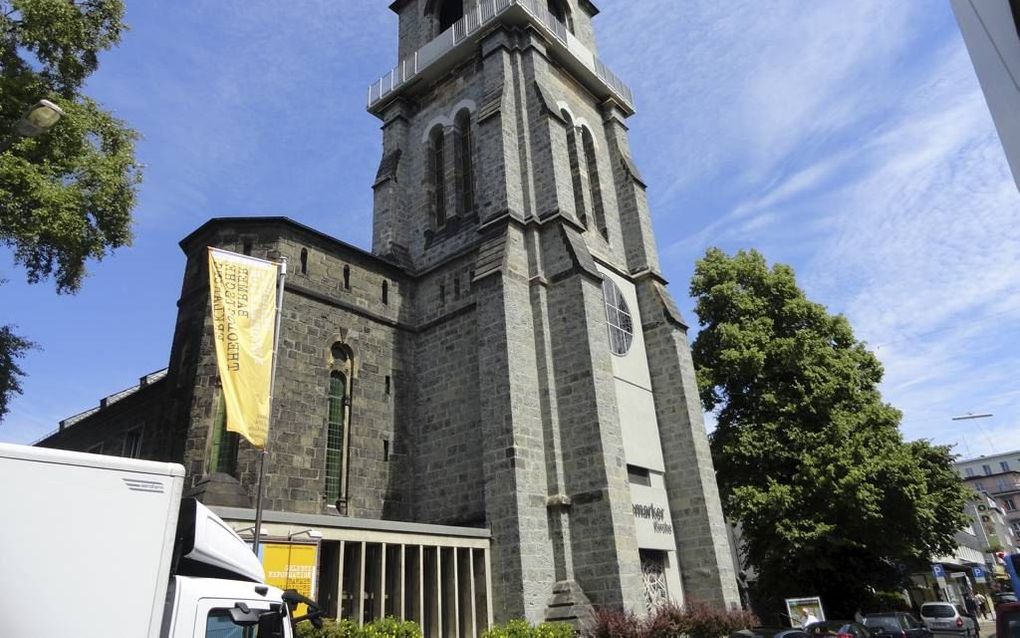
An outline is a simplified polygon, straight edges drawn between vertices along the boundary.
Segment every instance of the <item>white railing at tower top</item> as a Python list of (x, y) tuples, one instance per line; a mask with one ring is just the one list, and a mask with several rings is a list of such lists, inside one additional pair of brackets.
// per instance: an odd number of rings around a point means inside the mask
[(560, 22), (547, 8), (545, 0), (479, 0), (458, 22), (415, 52), (402, 60), (391, 70), (370, 86), (368, 92), (368, 108), (372, 106), (417, 75), (444, 54), (515, 5), (522, 7), (594, 74), (605, 83), (616, 97), (632, 108), (634, 103), (631, 90)]

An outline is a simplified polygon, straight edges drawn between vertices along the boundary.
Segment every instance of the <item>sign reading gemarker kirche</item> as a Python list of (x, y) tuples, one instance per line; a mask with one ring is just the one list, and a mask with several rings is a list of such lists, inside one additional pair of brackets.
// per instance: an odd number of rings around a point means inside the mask
[(255, 447), (264, 448), (268, 434), (277, 284), (279, 269), (275, 263), (209, 247), (210, 292), (217, 364), (227, 415), (227, 430), (241, 434)]
[(655, 533), (672, 535), (673, 531), (671, 523), (666, 520), (665, 509), (652, 503), (647, 505), (643, 504), (633, 504), (633, 514), (635, 518), (649, 520), (652, 522), (652, 528)]

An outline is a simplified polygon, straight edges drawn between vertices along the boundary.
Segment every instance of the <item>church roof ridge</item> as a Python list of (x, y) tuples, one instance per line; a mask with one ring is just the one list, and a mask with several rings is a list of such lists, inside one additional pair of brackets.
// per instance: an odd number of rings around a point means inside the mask
[(224, 216), (211, 218), (190, 233), (179, 242), (179, 246), (186, 252), (195, 241), (213, 227), (228, 224), (280, 224), (311, 235), (337, 246), (344, 250), (353, 252), (366, 259), (374, 261), (384, 266), (398, 271), (405, 276), (413, 276), (413, 273), (399, 263), (339, 239), (305, 224), (296, 221), (286, 216)]

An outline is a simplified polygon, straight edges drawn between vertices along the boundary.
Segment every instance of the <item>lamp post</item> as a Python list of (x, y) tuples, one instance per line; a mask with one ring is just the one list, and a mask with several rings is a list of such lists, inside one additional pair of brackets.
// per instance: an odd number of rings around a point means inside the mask
[(41, 99), (16, 123), (10, 135), (0, 143), (0, 152), (4, 152), (20, 138), (25, 137), (35, 137), (52, 128), (64, 114), (61, 108), (49, 100)]

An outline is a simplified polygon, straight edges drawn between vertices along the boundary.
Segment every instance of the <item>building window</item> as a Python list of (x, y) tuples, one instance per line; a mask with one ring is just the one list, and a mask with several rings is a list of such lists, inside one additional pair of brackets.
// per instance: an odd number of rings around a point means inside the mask
[(441, 126), (436, 126), (430, 137), (428, 152), (428, 187), (434, 225), (437, 229), (444, 227), (447, 221), (445, 175), (445, 134)]
[(308, 252), (306, 248), (302, 248), (300, 254), (300, 271), (302, 275), (307, 275), (307, 270)]
[(343, 269), (343, 284), (345, 290), (350, 290), (350, 269), (349, 265), (345, 265)]
[(464, 14), (463, 0), (438, 0), (439, 4), (437, 13), (438, 23), (438, 35), (446, 31), (463, 18)]
[(249, 256), (252, 254), (253, 246), (253, 242), (250, 240), (244, 240), (242, 244), (242, 250), (243, 254)]
[(629, 351), (633, 338), (633, 324), (629, 309), (622, 292), (608, 276), (604, 276), (603, 287), (611, 350), (616, 355), (624, 355)]
[(347, 514), (348, 477), (347, 477), (350, 452), (351, 428), (351, 400), (353, 384), (354, 360), (353, 352), (349, 346), (343, 343), (337, 342), (331, 348), (330, 373), (327, 400), (327, 423), (325, 453), (326, 459), (324, 496), (328, 505), (335, 505), (339, 513)]
[(383, 280), (382, 285), (382, 291), (381, 298), (383, 304), (388, 304), (389, 297), (388, 296), (389, 286), (388, 281)]
[(328, 420), (326, 450), (326, 502), (333, 503), (341, 497), (341, 477), (343, 450), (347, 381), (345, 375), (338, 371), (333, 371), (330, 375), (330, 379), (328, 399)]
[(473, 136), (469, 111), (463, 110), (457, 115), (456, 124), (458, 133), (457, 156), (458, 163), (457, 177), (458, 195), (461, 213), (466, 213), (474, 209), (473, 143)]
[(122, 449), (122, 456), (129, 458), (141, 458), (141, 453), (142, 431), (141, 427), (136, 427), (126, 431)]
[(990, 475), (993, 473), (990, 465), (984, 464), (986, 465), (982, 465), (982, 469), (985, 475)]
[(1003, 498), (1003, 504), (1007, 512), (1013, 512), (1017, 510), (1013, 497)]
[(227, 424), (227, 414), (225, 396), (220, 390), (217, 405), (215, 421), (213, 425), (212, 444), (209, 460), (209, 472), (214, 473), (224, 473), (232, 476), (236, 475), (239, 434), (226, 430)]
[(1000, 464), (1001, 469), (1003, 472), (1007, 472), (1011, 470), (1010, 469), (1008, 461), (1001, 461)]
[(965, 468), (965, 473), (967, 477), (973, 477), (975, 474), (974, 470), (972, 467), (969, 467)]
[(578, 220), (587, 228), (587, 217), (579, 156), (577, 147), (576, 128), (567, 110), (562, 110), (561, 114), (566, 124), (566, 132), (570, 173), (575, 205), (575, 213)]
[(1016, 520), (1018, 521), (1012, 521), (1011, 524), (1013, 533), (1017, 535), (1020, 535), (1020, 520)]
[(983, 482), (979, 481), (975, 481), (974, 486), (975, 490), (984, 492), (984, 487)]
[(648, 469), (633, 465), (628, 464), (627, 467), (629, 481), (630, 483), (650, 487), (651, 485), (650, 473)]
[(593, 135), (588, 128), (582, 126), (581, 131), (582, 143), (587, 167), (589, 194), (596, 226), (601, 235), (608, 240), (608, 234), (602, 197)]
[(568, 30), (572, 33), (574, 32), (574, 26), (572, 16), (564, 1), (565, 0), (547, 0), (547, 7), (550, 14), (561, 23), (565, 25)]
[(999, 478), (996, 482), (996, 487), (997, 491), (1002, 492), (1009, 490), (1009, 483), (1004, 479)]

